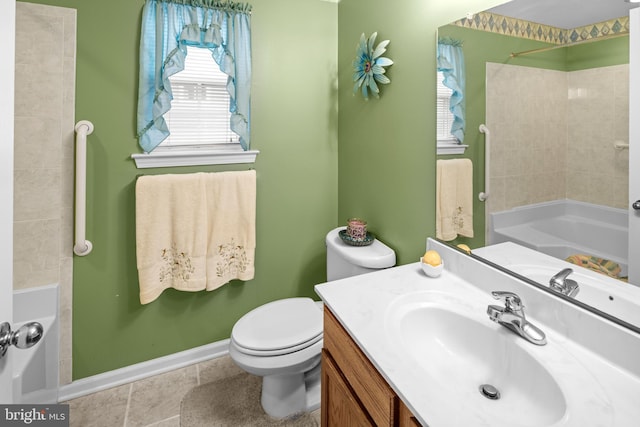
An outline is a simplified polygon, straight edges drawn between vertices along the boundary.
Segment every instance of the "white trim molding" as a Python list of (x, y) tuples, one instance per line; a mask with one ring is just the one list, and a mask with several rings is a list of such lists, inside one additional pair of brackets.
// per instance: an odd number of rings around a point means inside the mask
[(114, 387), (140, 380), (152, 376), (164, 373), (197, 363), (224, 356), (228, 354), (229, 338), (209, 344), (125, 367), (78, 380), (59, 388), (58, 401), (63, 402)]
[(456, 143), (447, 143), (437, 142), (437, 155), (452, 155), (463, 154), (468, 146), (469, 145), (465, 145)]
[(131, 158), (135, 161), (137, 169), (146, 168), (209, 165), (254, 163), (260, 150), (250, 150), (246, 151), (234, 150), (186, 150), (182, 151), (178, 150), (171, 150), (161, 151), (157, 150), (150, 153), (144, 153), (132, 154)]

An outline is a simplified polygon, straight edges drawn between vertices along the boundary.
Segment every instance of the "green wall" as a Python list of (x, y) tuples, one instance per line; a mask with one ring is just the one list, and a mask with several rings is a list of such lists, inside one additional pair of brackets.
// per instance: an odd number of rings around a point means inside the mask
[[(253, 70), (252, 107), (252, 147), (261, 151), (255, 164), (220, 167), (189, 167), (137, 170), (129, 155), (140, 152), (135, 137), (140, 20), (143, 1), (44, 0), (36, 2), (77, 9), (77, 47), (76, 120), (87, 119), (94, 123), (95, 129), (88, 142), (87, 235), (95, 247), (89, 256), (74, 258), (73, 333), (73, 378), (78, 379), (227, 338), (235, 321), (249, 310), (268, 301), (289, 296), (315, 296), (313, 285), (325, 281), (325, 233), (337, 225), (337, 3), (314, 0), (253, 0), (252, 27)], [(256, 278), (245, 283), (235, 281), (211, 292), (186, 293), (168, 290), (155, 301), (142, 307), (139, 302), (135, 250), (135, 209), (134, 186), (137, 175), (244, 169), (255, 167), (258, 176)]]
[(620, 37), (591, 43), (588, 43), (567, 48), (567, 62), (566, 71), (571, 71), (617, 65), (629, 63), (629, 35)]
[[(383, 0), (342, 0), (339, 4), (339, 201), (338, 216), (341, 221), (354, 215), (367, 219), (370, 229), (395, 250), (400, 264), (415, 262), (424, 253), (426, 237), (435, 236), (435, 118), (436, 32), (438, 27), (465, 16), (467, 12), (483, 10), (501, 3), (497, 0), (468, 1), (426, 0), (405, 0), (398, 2)], [(390, 39), (386, 54), (395, 63), (386, 70), (391, 83), (381, 87), (381, 98), (365, 101), (360, 94), (352, 95), (352, 62), (355, 56), (355, 49), (361, 33), (367, 36), (378, 31), (378, 41)]]

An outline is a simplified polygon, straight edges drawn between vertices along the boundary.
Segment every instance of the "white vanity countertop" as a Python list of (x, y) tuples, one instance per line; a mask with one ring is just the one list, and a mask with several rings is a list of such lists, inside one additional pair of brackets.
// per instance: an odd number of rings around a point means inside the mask
[[(422, 424), (431, 427), (479, 426), (510, 427), (536, 425), (527, 420), (518, 420), (519, 414), (512, 414), (503, 406), (504, 418), (500, 420), (486, 415), (476, 399), (479, 391), (446, 393), (434, 389), (432, 381), (410, 361), (397, 344), (398, 340), (389, 326), (389, 308), (403, 296), (427, 291), (452, 295), (464, 301), (462, 309), (473, 313), (477, 320), (496, 328), (497, 333), (511, 334), (517, 344), (536, 357), (551, 359), (555, 364), (552, 370), (559, 385), (571, 387), (571, 396), (567, 397), (568, 410), (562, 418), (547, 425), (556, 426), (597, 426), (626, 427), (640, 424), (640, 378), (580, 344), (571, 341), (565, 333), (572, 330), (568, 325), (561, 332), (537, 319), (534, 310), (525, 311), (528, 319), (546, 333), (548, 342), (547, 346), (535, 346), (490, 320), (486, 314), (487, 304), (501, 304), (492, 298), (486, 289), (472, 285), (460, 276), (469, 277), (469, 263), (473, 264), (471, 277), (485, 278), (489, 275), (496, 290), (512, 290), (527, 299), (537, 299), (530, 292), (540, 293), (540, 298), (556, 299), (536, 289), (520, 288), (521, 282), (490, 267), (436, 243), (445, 263), (445, 269), (439, 278), (428, 278), (421, 269), (420, 262), (317, 285), (316, 292), (400, 397)], [(586, 378), (571, 376), (577, 369), (587, 369)], [(640, 341), (640, 337), (623, 333), (611, 335)], [(501, 400), (490, 401), (481, 396), (482, 404), (501, 405)], [(533, 301), (529, 307), (540, 310), (541, 303)], [(571, 307), (556, 316), (562, 317), (575, 308)], [(602, 328), (620, 328), (607, 322)], [(578, 316), (592, 316), (591, 314), (578, 312)], [(633, 357), (640, 365), (640, 354)], [(422, 363), (430, 363), (426, 354)], [(510, 289), (505, 286), (514, 282)], [(555, 307), (556, 302), (547, 303)]]

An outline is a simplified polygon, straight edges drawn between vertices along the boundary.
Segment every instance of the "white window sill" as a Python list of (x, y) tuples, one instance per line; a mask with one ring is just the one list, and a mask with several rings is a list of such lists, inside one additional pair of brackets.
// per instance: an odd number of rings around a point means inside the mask
[(437, 142), (437, 155), (454, 155), (463, 154), (468, 146), (466, 145), (455, 143)]
[(250, 150), (246, 151), (232, 150), (227, 151), (217, 150), (194, 150), (190, 151), (170, 150), (165, 151), (156, 151), (149, 153), (132, 154), (131, 157), (135, 161), (137, 169), (146, 168), (189, 166), (231, 164), (254, 163), (260, 150)]

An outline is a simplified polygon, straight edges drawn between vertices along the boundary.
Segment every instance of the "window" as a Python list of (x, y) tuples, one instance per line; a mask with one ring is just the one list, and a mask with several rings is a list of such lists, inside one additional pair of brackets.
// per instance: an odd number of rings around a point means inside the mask
[(173, 96), (170, 110), (163, 115), (171, 134), (150, 154), (132, 154), (138, 168), (205, 165), (216, 164), (254, 163), (258, 152), (257, 150), (244, 151), (240, 145), (239, 136), (230, 129), (230, 96), (227, 90), (227, 75), (222, 72), (213, 58), (210, 49), (188, 46), (184, 69), (169, 77)]
[(453, 39), (449, 37), (438, 38), (437, 60), (437, 154), (463, 154), (467, 145), (463, 145), (466, 124), (465, 115), (465, 76), (464, 53), (462, 49), (462, 41)]
[[(241, 163), (254, 163), (259, 150), (250, 150), (251, 142), (250, 104), (251, 96), (251, 4), (228, 1), (192, 0), (187, 1), (167, 0), (144, 0), (140, 37), (140, 58), (136, 136), (143, 153), (131, 154), (138, 168)], [(232, 84), (227, 85), (227, 76), (220, 73), (216, 60), (224, 64), (224, 70), (233, 76)], [(206, 73), (198, 74), (200, 55), (206, 58)], [(154, 151), (171, 133), (173, 137), (158, 151)], [(181, 45), (195, 47), (183, 52)], [(212, 112), (216, 118), (203, 118)], [(211, 57), (211, 51), (215, 56), (216, 62)], [(185, 62), (188, 70), (183, 70)]]
[(229, 110), (230, 96), (226, 89), (227, 75), (221, 71), (212, 57), (209, 49), (188, 46), (185, 61), (185, 69), (169, 77), (173, 95), (171, 108), (164, 116), (171, 134), (159, 145), (158, 149), (165, 149), (206, 147), (210, 149), (217, 148), (235, 148), (239, 150), (239, 137), (230, 128), (230, 114)]
[(444, 79), (444, 75), (442, 71), (437, 71), (437, 93), (436, 116), (437, 124), (436, 128), (437, 132), (437, 155), (444, 155), (463, 154), (468, 145), (459, 144), (456, 138), (451, 132), (452, 126), (455, 118), (453, 114), (450, 110), (450, 101), (453, 91), (442, 83)]

